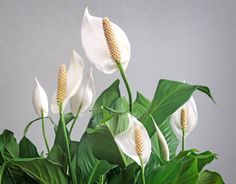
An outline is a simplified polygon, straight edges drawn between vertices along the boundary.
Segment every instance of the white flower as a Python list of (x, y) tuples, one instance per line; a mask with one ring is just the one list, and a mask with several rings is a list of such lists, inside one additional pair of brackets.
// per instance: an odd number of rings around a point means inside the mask
[(45, 91), (41, 86), (36, 77), (35, 76), (36, 86), (36, 87), (33, 93), (33, 97), (32, 100), (34, 108), (38, 116), (40, 117), (42, 116), (42, 112), (43, 112), (43, 116), (47, 116), (48, 114), (48, 100), (47, 95)]
[[(78, 90), (82, 82), (83, 78), (84, 63), (82, 59), (77, 52), (73, 49), (71, 53), (70, 65), (67, 74), (66, 93), (66, 97), (63, 102), (62, 106), (62, 110), (63, 112), (65, 108), (71, 97), (75, 95), (75, 94)], [(59, 109), (57, 99), (57, 92), (55, 92), (52, 98), (51, 107), (51, 111), (54, 113), (59, 113)]]
[(91, 107), (94, 101), (95, 94), (94, 81), (92, 71), (92, 69), (90, 69), (90, 71), (85, 77), (84, 75), (83, 81), (80, 87), (76, 93), (71, 99), (70, 103), (71, 105), (71, 109), (74, 116), (76, 116), (79, 110), (79, 114), (81, 115)]
[(143, 162), (144, 166), (146, 165), (149, 160), (151, 153), (151, 141), (147, 132), (145, 128), (142, 123), (138, 121), (135, 117), (130, 114), (128, 116), (129, 121), (129, 125), (127, 129), (123, 132), (119, 134), (115, 135), (115, 141), (118, 146), (122, 152), (123, 152), (128, 156), (131, 158), (141, 166), (141, 165), (138, 153), (137, 155), (135, 136), (135, 131), (138, 127), (141, 131), (142, 135), (142, 151), (141, 158)]
[(190, 134), (195, 127), (197, 123), (198, 119), (198, 114), (196, 105), (195, 101), (193, 97), (191, 97), (184, 105), (179, 108), (176, 112), (172, 114), (171, 119), (171, 123), (177, 133), (182, 136), (181, 116), (181, 111), (184, 110), (185, 110), (186, 118), (186, 125), (185, 134), (186, 136)]
[(160, 142), (160, 147), (162, 155), (164, 160), (169, 161), (169, 148), (166, 140), (164, 136), (159, 128), (155, 122), (154, 118), (151, 116), (152, 119), (156, 130), (156, 134), (158, 138), (159, 144)]
[[(99, 70), (105, 73), (110, 74), (116, 71), (117, 67), (116, 62), (112, 59), (104, 34), (103, 26), (102, 22), (102, 18), (97, 17), (90, 15), (87, 8), (85, 10), (81, 30), (81, 38), (83, 47), (88, 58), (96, 67)], [(130, 59), (130, 44), (128, 39), (126, 35), (122, 29), (117, 25), (113, 23), (111, 23), (112, 27), (119, 50), (120, 51), (121, 59), (120, 63), (122, 64), (124, 71), (127, 67)]]

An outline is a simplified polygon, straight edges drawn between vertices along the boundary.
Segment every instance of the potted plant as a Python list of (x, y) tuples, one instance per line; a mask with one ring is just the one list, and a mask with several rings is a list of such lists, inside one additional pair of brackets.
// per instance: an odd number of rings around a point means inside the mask
[[(106, 74), (110, 74), (116, 71), (120, 72), (122, 81), (127, 90), (127, 98), (122, 95), (119, 88), (120, 80), (118, 79), (111, 85), (95, 100), (94, 83), (92, 70), (86, 75), (84, 71), (84, 62), (77, 52), (73, 49), (71, 53), (69, 69), (63, 64), (59, 65), (57, 89), (52, 98), (51, 111), (59, 116), (59, 122), (55, 123), (49, 115), (47, 94), (36, 77), (36, 87), (33, 94), (33, 106), (39, 118), (28, 123), (24, 130), (24, 136), (18, 143), (11, 131), (5, 130), (0, 136), (0, 184), (26, 184), (30, 183), (55, 184), (120, 184), (124, 183), (133, 184), (223, 184), (223, 180), (218, 173), (203, 169), (206, 165), (216, 159), (216, 154), (209, 151), (201, 152), (195, 149), (185, 149), (185, 140), (197, 124), (198, 113), (193, 93), (197, 91), (204, 93), (214, 100), (208, 87), (200, 85), (193, 85), (182, 82), (161, 79), (158, 84), (154, 95), (151, 101), (138, 91), (135, 100), (125, 73), (130, 59), (130, 43), (124, 31), (117, 25), (113, 23), (107, 18), (92, 17), (86, 7), (82, 24), (81, 33), (82, 45), (87, 56), (97, 69)], [(47, 151), (40, 154), (37, 149), (26, 135), (32, 124), (41, 122), (43, 138)], [(76, 123), (84, 124), (88, 127), (79, 141), (72, 139), (71, 134)], [(45, 126), (46, 122), (51, 123), (54, 128), (55, 138), (53, 146), (48, 144)], [(91, 119), (87, 122), (80, 122), (79, 117), (91, 110)], [(65, 112), (66, 106), (70, 106), (71, 112)], [(181, 152), (176, 150), (181, 143)]]

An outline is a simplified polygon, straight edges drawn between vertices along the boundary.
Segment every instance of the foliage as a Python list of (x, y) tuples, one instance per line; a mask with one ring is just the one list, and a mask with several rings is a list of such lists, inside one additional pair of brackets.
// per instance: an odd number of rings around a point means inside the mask
[[(220, 184), (224, 183), (220, 175), (214, 171), (202, 170), (206, 165), (213, 161), (217, 156), (213, 153), (208, 151), (202, 153), (196, 150), (188, 150), (177, 154), (177, 149), (179, 142), (173, 130), (169, 120), (172, 113), (174, 112), (190, 98), (197, 89), (211, 97), (210, 91), (207, 87), (166, 80), (160, 80), (155, 94), (152, 100), (150, 100), (138, 92), (136, 99), (133, 104), (133, 115), (137, 117), (145, 126), (152, 140), (152, 153), (149, 162), (146, 166), (146, 173), (145, 175), (147, 184), (209, 184)], [(92, 109), (92, 114), (88, 128), (79, 142), (71, 139), (69, 147), (72, 157), (72, 165), (73, 169), (76, 174), (76, 183), (87, 184), (98, 183), (109, 184), (132, 183), (137, 184), (141, 183), (139, 166), (122, 152), (116, 144), (114, 140), (115, 135), (127, 129), (127, 113), (129, 113), (129, 105), (125, 98), (121, 96), (119, 88), (119, 80), (117, 80), (100, 95), (96, 101)], [(71, 181), (68, 171), (69, 164), (67, 161), (68, 154), (66, 150), (66, 144), (63, 130), (62, 121), (69, 127), (70, 122), (75, 117), (70, 113), (64, 116), (60, 119), (58, 124), (54, 124), (56, 139), (49, 153), (45, 155), (39, 154), (35, 145), (25, 135), (18, 144), (13, 133), (6, 129), (0, 136), (0, 184), (26, 184), (30, 183), (57, 184), (69, 184)], [(150, 118), (149, 113), (153, 116), (167, 141), (170, 152), (170, 161), (166, 161), (162, 159), (158, 142), (154, 134), (154, 128)], [(27, 132), (32, 122), (27, 127)]]

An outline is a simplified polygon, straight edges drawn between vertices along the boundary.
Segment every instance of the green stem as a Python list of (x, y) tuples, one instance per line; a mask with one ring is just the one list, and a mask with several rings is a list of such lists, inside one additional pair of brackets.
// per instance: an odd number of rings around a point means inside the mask
[(129, 107), (131, 114), (133, 111), (133, 104), (131, 90), (126, 76), (122, 66), (120, 62), (118, 61), (116, 62), (121, 75), (126, 87), (129, 99)]
[(78, 119), (81, 107), (80, 105), (78, 112), (77, 112), (76, 116), (75, 116), (69, 131), (69, 135), (71, 136), (72, 131), (77, 120)]
[(45, 120), (43, 111), (41, 111), (42, 123), (42, 131), (45, 144), (48, 152), (50, 151), (49, 146), (46, 135), (45, 130), (45, 121), (43, 120)]
[(76, 184), (76, 179), (75, 175), (73, 171), (72, 162), (70, 150), (70, 144), (68, 135), (65, 123), (63, 111), (62, 113), (61, 105), (60, 107), (59, 105), (60, 109), (60, 118), (62, 122), (63, 133), (64, 133), (66, 145), (66, 149), (68, 157), (69, 168), (69, 172), (72, 178), (72, 184)]
[(186, 129), (182, 128), (182, 151), (186, 150), (185, 149), (185, 130)]
[(141, 156), (139, 156), (139, 158), (141, 165), (140, 170), (141, 168), (141, 170), (142, 184), (143, 184), (147, 183), (145, 181), (145, 168), (143, 164), (143, 162)]
[(101, 177), (101, 184), (104, 184), (105, 182), (105, 176), (103, 174)]

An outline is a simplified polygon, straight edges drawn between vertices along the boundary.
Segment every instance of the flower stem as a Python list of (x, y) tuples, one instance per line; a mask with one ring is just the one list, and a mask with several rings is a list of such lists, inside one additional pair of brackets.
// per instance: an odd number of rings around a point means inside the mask
[(141, 156), (139, 156), (139, 158), (141, 165), (140, 170), (141, 168), (141, 170), (142, 184), (143, 184), (147, 183), (145, 181), (145, 168), (143, 164), (143, 162)]
[(66, 149), (68, 157), (69, 168), (69, 172), (71, 176), (72, 180), (72, 184), (76, 184), (76, 179), (75, 175), (73, 171), (72, 165), (72, 161), (70, 151), (70, 144), (68, 135), (65, 123), (63, 111), (62, 113), (61, 105), (60, 107), (60, 118), (62, 122), (63, 133), (64, 133), (66, 145)]
[(182, 128), (182, 151), (185, 151), (185, 130), (186, 129)]
[(72, 131), (77, 120), (78, 119), (81, 107), (80, 107), (76, 115), (77, 116), (75, 116), (69, 131), (69, 135), (71, 136)]
[(105, 182), (105, 176), (103, 175), (101, 176), (101, 180), (100, 184), (104, 184)]
[(45, 120), (44, 122), (45, 119), (43, 111), (41, 111), (42, 123), (42, 131), (45, 144), (48, 152), (50, 151), (49, 146), (46, 135), (45, 130)]
[(129, 99), (129, 107), (131, 114), (133, 111), (133, 107), (132, 96), (130, 87), (126, 76), (122, 66), (120, 62), (118, 61), (116, 62), (121, 75), (126, 87)]

